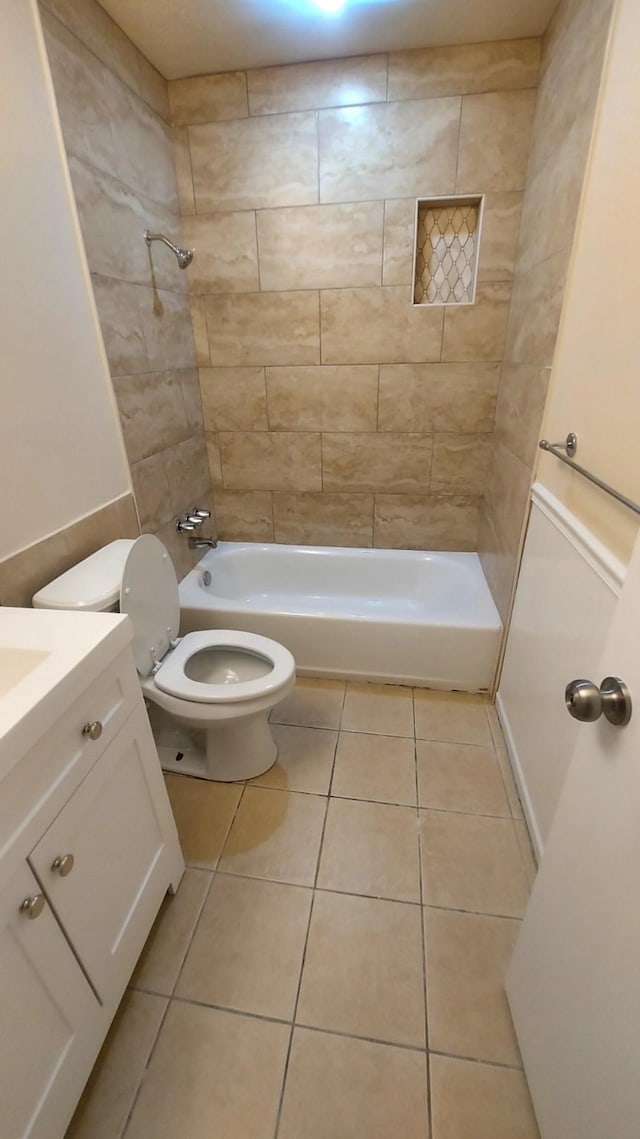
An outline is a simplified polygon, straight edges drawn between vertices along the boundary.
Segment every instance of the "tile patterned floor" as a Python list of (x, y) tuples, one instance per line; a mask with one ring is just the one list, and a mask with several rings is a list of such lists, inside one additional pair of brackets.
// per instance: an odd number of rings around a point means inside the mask
[(211, 784), (171, 774), (167, 782), (188, 867), (179, 892), (163, 906), (66, 1139), (300, 1139), (537, 1139), (537, 1131), (502, 983), (535, 870), (495, 711), (484, 698), (396, 687), (306, 680), (272, 714), (280, 761), (270, 772), (245, 784)]

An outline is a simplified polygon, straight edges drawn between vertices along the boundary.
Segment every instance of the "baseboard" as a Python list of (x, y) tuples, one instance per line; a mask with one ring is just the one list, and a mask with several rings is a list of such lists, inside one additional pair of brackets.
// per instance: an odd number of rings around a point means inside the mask
[(537, 862), (540, 863), (543, 853), (543, 843), (533, 807), (524, 778), (515, 742), (501, 698), (501, 692), (497, 692), (495, 702), (496, 710), (502, 729), (508, 754), (517, 788), (522, 805), (526, 824), (528, 828)]

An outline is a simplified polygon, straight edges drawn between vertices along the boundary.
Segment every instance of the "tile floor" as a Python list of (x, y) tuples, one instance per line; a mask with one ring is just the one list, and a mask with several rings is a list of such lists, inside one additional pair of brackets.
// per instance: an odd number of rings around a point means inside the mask
[(68, 1134), (70, 1139), (347, 1139), (534, 1139), (538, 1136), (502, 983), (535, 870), (495, 711), (481, 698), (388, 686), (305, 680), (272, 714), (280, 761), (270, 772), (245, 784), (213, 784), (173, 775), (166, 778), (188, 867), (177, 895), (166, 899)]

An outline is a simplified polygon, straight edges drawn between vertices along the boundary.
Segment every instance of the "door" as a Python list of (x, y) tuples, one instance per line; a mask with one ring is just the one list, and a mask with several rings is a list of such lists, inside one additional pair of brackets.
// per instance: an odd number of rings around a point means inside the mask
[(606, 675), (620, 676), (627, 684), (635, 704), (630, 723), (625, 728), (615, 728), (602, 718), (593, 724), (582, 724), (540, 868), (507, 977), (507, 994), (543, 1139), (636, 1139), (640, 1133), (640, 542), (638, 538), (596, 676), (589, 677), (598, 685)]
[(29, 855), (29, 862), (64, 931), (102, 1002), (110, 1007), (126, 985), (169, 883), (179, 881), (182, 863), (178, 842), (145, 709), (141, 703)]
[(69, 1106), (80, 1094), (93, 1059), (102, 1011), (26, 863), (19, 863), (0, 891), (0, 1075), (1, 1133), (4, 1139), (48, 1139), (63, 1132), (69, 1117)]

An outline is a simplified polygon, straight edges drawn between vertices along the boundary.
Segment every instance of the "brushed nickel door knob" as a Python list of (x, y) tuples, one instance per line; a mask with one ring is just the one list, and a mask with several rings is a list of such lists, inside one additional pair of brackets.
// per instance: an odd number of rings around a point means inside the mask
[(95, 741), (101, 736), (103, 728), (100, 721), (97, 720), (92, 722), (86, 723), (83, 727), (82, 732), (83, 736), (89, 737), (90, 739)]
[(37, 894), (33, 896), (25, 898), (19, 907), (21, 912), (33, 920), (40, 916), (44, 909), (45, 905), (45, 898), (43, 894)]
[(56, 857), (51, 866), (52, 871), (56, 872), (62, 877), (68, 876), (72, 871), (74, 864), (74, 857), (72, 853), (68, 853), (63, 856)]
[(609, 676), (604, 678), (599, 688), (594, 683), (584, 679), (578, 679), (569, 683), (565, 690), (565, 703), (570, 715), (581, 722), (594, 722), (604, 715), (608, 722), (615, 726), (624, 726), (629, 722), (632, 712), (632, 704), (630, 692), (621, 678)]

